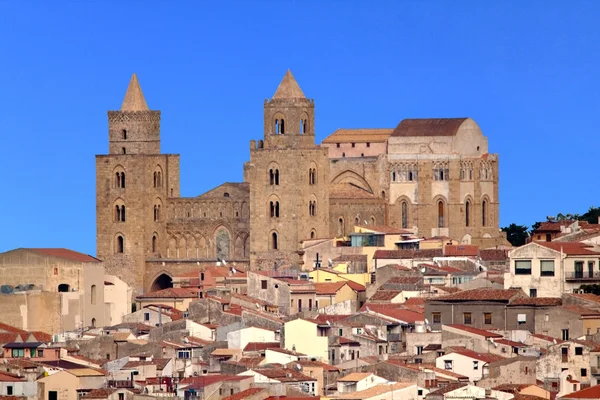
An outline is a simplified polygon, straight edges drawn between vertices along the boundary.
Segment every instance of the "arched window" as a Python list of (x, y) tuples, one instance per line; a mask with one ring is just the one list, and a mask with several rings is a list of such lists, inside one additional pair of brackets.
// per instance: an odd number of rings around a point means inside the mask
[(279, 170), (275, 168), (273, 168), (269, 170), (269, 179), (270, 185), (279, 185)]
[(276, 250), (278, 249), (278, 236), (276, 232), (273, 232), (271, 236), (271, 249)]
[(124, 147), (122, 147), (122, 154), (126, 154), (126, 148)]
[(279, 201), (271, 201), (270, 204), (270, 216), (273, 218), (278, 218), (279, 216)]
[(305, 119), (303, 120), (302, 121), (302, 133), (306, 133), (307, 129), (307, 120)]
[(396, 173), (394, 170), (392, 173), (392, 181), (395, 182), (396, 180)]
[(343, 218), (340, 217), (338, 220), (338, 237), (342, 237), (344, 234), (344, 222)]
[(275, 185), (279, 185), (279, 171), (277, 168), (275, 171)]
[(285, 130), (284, 119), (281, 119), (280, 124), (280, 132), (281, 134), (285, 134)]
[(438, 228), (443, 228), (445, 223), (444, 218), (444, 204), (442, 200), (438, 201)]
[(487, 200), (484, 199), (482, 202), (482, 226), (487, 226)]
[(127, 139), (127, 130), (123, 129), (122, 132), (122, 139), (125, 140)]
[(401, 226), (404, 230), (405, 229), (408, 227), (408, 204), (406, 201), (402, 201), (401, 206)]
[(94, 328), (96, 327), (96, 319), (94, 318), (92, 318), (91, 323), (91, 327)]
[(126, 218), (125, 220), (125, 205), (123, 205), (121, 206), (121, 210), (120, 214), (121, 220), (119, 221), (124, 222), (125, 222)]
[(309, 201), (309, 215), (312, 216), (316, 216), (316, 201)]
[(354, 224), (355, 226), (359, 226), (360, 224), (360, 219), (357, 215), (357, 217), (355, 217)]
[(304, 120), (300, 120), (300, 128), (299, 133), (302, 134), (304, 133)]
[(93, 305), (97, 304), (96, 303), (96, 285), (91, 285), (90, 294), (90, 303)]
[(121, 220), (121, 207), (118, 205), (116, 205), (115, 208), (115, 212), (114, 221), (116, 222), (120, 222)]
[(412, 170), (408, 172), (408, 181), (412, 182), (413, 180), (413, 172)]
[(311, 230), (310, 234), (310, 238), (313, 239), (316, 237), (316, 233), (314, 229), (312, 230)]
[(275, 122), (275, 134), (279, 134), (280, 132), (280, 128), (279, 119), (276, 119)]
[(124, 253), (124, 238), (122, 235), (118, 235), (120, 236), (117, 236), (116, 245), (116, 253)]
[(160, 212), (161, 206), (159, 205), (155, 205), (154, 208), (154, 221), (156, 222), (160, 221)]
[(470, 202), (468, 199), (465, 203), (465, 226), (468, 227), (470, 226)]
[(315, 168), (311, 168), (310, 170), (309, 168), (309, 184), (312, 185), (316, 184), (316, 170)]
[(376, 225), (376, 220), (374, 216), (371, 216), (370, 221), (371, 219), (371, 225), (374, 226)]
[(155, 235), (153, 235), (152, 240), (152, 251), (154, 254), (157, 250), (157, 236)]

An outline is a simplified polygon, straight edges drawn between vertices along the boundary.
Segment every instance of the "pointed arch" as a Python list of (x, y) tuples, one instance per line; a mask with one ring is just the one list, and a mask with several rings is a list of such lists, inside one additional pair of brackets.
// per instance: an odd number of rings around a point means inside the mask
[(356, 172), (351, 170), (345, 170), (333, 178), (331, 182), (332, 184), (345, 183), (349, 183), (357, 186), (369, 192), (369, 193), (373, 193), (372, 187), (369, 184), (363, 177)]
[(345, 234), (345, 227), (344, 218), (341, 216), (338, 217), (337, 226), (337, 237), (343, 237)]
[(153, 187), (156, 188), (162, 188), (163, 184), (163, 171), (161, 166), (157, 164), (154, 169), (153, 176)]
[(489, 198), (487, 195), (483, 195), (481, 199), (481, 225), (484, 227), (490, 225), (490, 221)]
[(154, 232), (151, 241), (151, 252), (154, 253), (158, 252), (158, 233), (156, 232)]
[(279, 237), (277, 231), (272, 231), (269, 236), (270, 244), (269, 248), (272, 250), (278, 250), (279, 248)]
[(117, 253), (124, 253), (126, 243), (125, 242), (125, 235), (121, 233), (117, 233), (114, 240), (114, 252)]
[(465, 227), (471, 227), (473, 224), (472, 215), (473, 211), (472, 207), (473, 205), (473, 201), (471, 197), (472, 196), (466, 196), (464, 200), (464, 219)]
[(167, 258), (177, 258), (177, 237), (172, 235), (169, 239), (168, 243), (167, 254)]
[(283, 113), (279, 112), (277, 112), (273, 117), (273, 131), (275, 135), (285, 134), (285, 117)]
[(434, 199), (433, 204), (435, 208), (435, 214), (437, 218), (437, 228), (444, 228), (448, 226), (447, 203), (445, 197), (441, 196), (436, 196)]
[(162, 271), (156, 275), (152, 281), (152, 283), (150, 291), (152, 292), (169, 288), (173, 288), (172, 277), (167, 271)]
[(187, 258), (187, 242), (186, 238), (182, 235), (179, 239), (179, 244), (177, 254), (177, 258), (182, 259), (183, 259)]
[(223, 225), (219, 225), (214, 231), (215, 248), (215, 252), (216, 258), (222, 259), (226, 259), (230, 258), (231, 252), (231, 234), (229, 230)]
[(243, 252), (244, 254), (244, 239), (242, 235), (238, 235), (235, 241), (234, 248), (234, 255), (235, 259), (240, 259), (244, 257)]

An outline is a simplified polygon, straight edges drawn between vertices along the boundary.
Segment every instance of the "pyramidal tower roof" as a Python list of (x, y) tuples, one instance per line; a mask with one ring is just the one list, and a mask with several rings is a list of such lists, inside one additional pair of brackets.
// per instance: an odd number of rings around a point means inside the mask
[(301, 98), (305, 98), (305, 96), (292, 74), (289, 68), (279, 85), (272, 99), (280, 99)]
[(128, 87), (121, 107), (121, 111), (148, 111), (149, 109), (146, 102), (136, 75), (137, 74), (133, 73)]

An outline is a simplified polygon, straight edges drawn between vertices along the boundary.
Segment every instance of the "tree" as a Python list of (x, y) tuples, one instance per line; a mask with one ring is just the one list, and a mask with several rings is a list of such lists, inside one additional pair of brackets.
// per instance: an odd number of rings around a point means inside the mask
[(584, 293), (591, 293), (596, 295), (600, 295), (600, 285), (596, 284), (591, 284), (589, 285), (581, 285), (579, 288), (579, 289), (584, 291)]
[(502, 228), (502, 232), (506, 232), (507, 236), (507, 240), (515, 247), (524, 245), (526, 243), (528, 236), (528, 230), (527, 226), (522, 225), (518, 225), (513, 223), (506, 227)]

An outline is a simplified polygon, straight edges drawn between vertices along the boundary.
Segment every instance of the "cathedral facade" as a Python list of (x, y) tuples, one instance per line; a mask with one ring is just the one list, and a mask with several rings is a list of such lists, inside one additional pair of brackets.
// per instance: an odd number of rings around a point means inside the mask
[(250, 141), (250, 158), (244, 165), (244, 182), (223, 184), (197, 197), (180, 198), (179, 155), (160, 153), (160, 111), (149, 110), (136, 76), (132, 77), (120, 110), (108, 112), (109, 154), (96, 156), (97, 257), (104, 260), (108, 272), (117, 275), (134, 287), (136, 294), (169, 287), (173, 276), (215, 264), (218, 260), (255, 269), (268, 269), (291, 264), (302, 266), (299, 254), (302, 242), (310, 239), (344, 237), (358, 225), (377, 226), (386, 225), (409, 230), (422, 237), (446, 236), (462, 242), (488, 247), (505, 243), (498, 225), (498, 155), (488, 153), (487, 139), (471, 118), (428, 119), (404, 119), (394, 129), (339, 129), (319, 144), (315, 142), (315, 102), (305, 96), (289, 70), (272, 97), (264, 102), (264, 120), (263, 137)]

